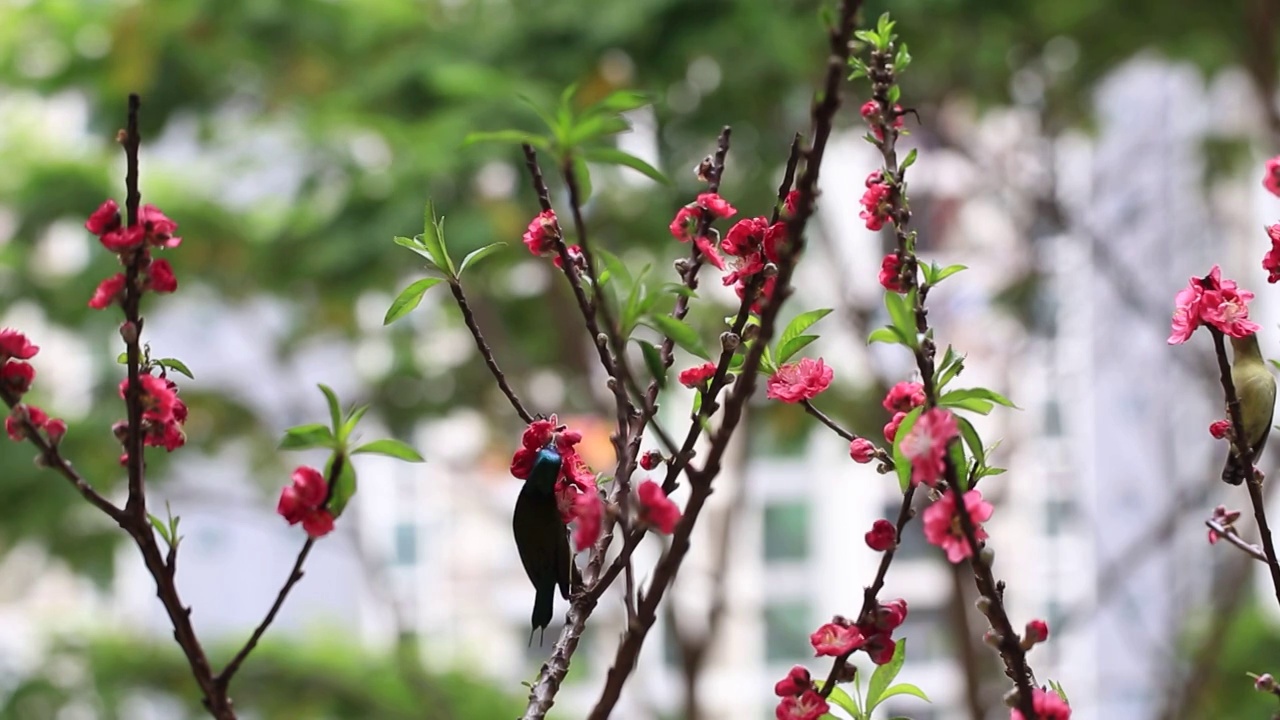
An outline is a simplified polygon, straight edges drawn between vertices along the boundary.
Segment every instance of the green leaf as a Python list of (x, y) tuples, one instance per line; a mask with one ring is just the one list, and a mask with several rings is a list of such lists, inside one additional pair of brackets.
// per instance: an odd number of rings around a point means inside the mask
[(456, 277), (457, 273), (452, 261), (448, 254), (444, 234), (444, 218), (436, 216), (434, 206), (429, 203), (424, 213), (424, 231), (422, 237), (422, 245), (428, 252), (433, 263), (450, 277)]
[(910, 347), (915, 348), (916, 327), (914, 311), (910, 303), (914, 303), (914, 297), (905, 297), (898, 293), (892, 292), (885, 292), (885, 305), (893, 325), (904, 339), (904, 343)]
[(866, 698), (866, 703), (868, 714), (875, 708), (883, 698), (885, 692), (899, 673), (905, 661), (905, 654), (906, 638), (901, 638), (896, 644), (893, 656), (889, 662), (877, 667), (873, 673), (869, 681)]
[(876, 329), (868, 337), (867, 343), (872, 344), (876, 342), (882, 342), (892, 344), (897, 344), (908, 345), (907, 341), (895, 327), (890, 326)]
[(532, 98), (523, 94), (517, 94), (518, 98), (534, 111), (556, 138), (558, 142), (563, 140), (563, 132), (564, 128), (561, 128), (555, 117), (550, 114), (546, 109)]
[(314, 423), (294, 427), (287, 430), (279, 446), (283, 450), (297, 450), (321, 447), (332, 447), (334, 438), (330, 429), (322, 424)]
[(901, 448), (901, 442), (911, 430), (922, 412), (923, 407), (917, 407), (910, 411), (903, 420), (896, 432), (893, 447), (893, 456), (896, 472), (898, 476), (900, 487), (904, 493), (910, 485), (912, 468), (911, 463), (905, 456)]
[(632, 169), (661, 184), (670, 185), (670, 180), (662, 173), (644, 160), (614, 148), (588, 148), (582, 151), (586, 159), (595, 162), (623, 166)]
[(859, 39), (872, 45), (878, 47), (879, 45), (879, 36), (873, 31), (863, 30), (855, 31), (855, 38)]
[(415, 236), (415, 238), (409, 238), (401, 236), (397, 236), (392, 239), (396, 244), (409, 249), (431, 262), (433, 268), (435, 265), (430, 254), (417, 238), (422, 236)]
[[(125, 366), (128, 362), (128, 352), (121, 352), (117, 357), (117, 363)], [(1274, 359), (1272, 362), (1275, 363)]]
[(983, 415), (989, 414), (994, 409), (994, 404), (979, 398), (968, 397), (948, 400), (939, 399), (939, 405), (945, 407), (951, 407), (970, 411)]
[(980, 466), (985, 465), (985, 454), (980, 437), (970, 421), (962, 416), (957, 415), (955, 416), (962, 437), (965, 443), (970, 449), (976, 464)]
[[(357, 490), (357, 478), (355, 469), (352, 463), (348, 460), (342, 464), (341, 472), (334, 485), (328, 507), (335, 519), (341, 515)], [(332, 470), (334, 461), (332, 456), (326, 466), (326, 478), (330, 478), (333, 474)]]
[(618, 90), (610, 94), (603, 99), (586, 110), (583, 115), (589, 115), (602, 112), (620, 113), (634, 110), (649, 104), (650, 100), (646, 94), (632, 90)]
[(939, 399), (939, 404), (944, 406), (957, 404), (961, 401), (973, 399), (981, 400), (1011, 408), (1018, 409), (1009, 399), (1000, 394), (985, 388), (969, 388), (950, 391), (942, 395)]
[(912, 58), (908, 50), (906, 42), (899, 44), (894, 63), (894, 67), (895, 73), (900, 74), (910, 65)]
[(628, 287), (634, 286), (634, 281), (628, 269), (618, 256), (604, 248), (600, 247), (593, 247), (592, 250), (595, 257), (601, 260), (612, 276), (622, 282)]
[(565, 144), (570, 147), (579, 147), (591, 141), (625, 132), (631, 129), (631, 124), (624, 118), (614, 115), (595, 115), (581, 118), (578, 123), (573, 126), (567, 134)]
[(506, 246), (505, 242), (499, 241), (477, 249), (467, 254), (462, 261), (458, 269), (458, 276), (461, 277), (462, 273), (471, 265), (479, 261), (500, 250)]
[(955, 470), (957, 481), (961, 487), (961, 492), (969, 490), (969, 480), (968, 467), (962, 441), (949, 442), (947, 449), (948, 455)]
[(418, 306), (425, 292), (436, 284), (442, 282), (442, 278), (423, 278), (411, 284), (397, 296), (389, 308), (384, 318), (384, 327), (406, 315)]
[(819, 338), (815, 335), (801, 335), (790, 339), (785, 343), (780, 345), (777, 354), (777, 362), (783, 363), (807, 346)]
[(572, 101), (577, 91), (578, 87), (578, 83), (572, 83), (563, 90), (560, 96), (557, 112), (557, 120), (561, 128), (567, 128), (571, 127), (573, 115), (572, 108)]
[[(662, 291), (669, 294), (679, 295), (690, 299), (694, 299), (698, 298), (697, 292), (682, 283), (668, 282), (661, 286)], [(729, 324), (732, 325), (733, 318), (729, 318)]]
[(187, 366), (180, 360), (176, 358), (164, 358), (154, 361), (158, 364), (171, 370), (186, 376), (194, 380), (194, 376)]
[(359, 406), (354, 409), (343, 423), (339, 433), (339, 440), (344, 441), (350, 436), (352, 432), (369, 408), (369, 404)]
[(167, 545), (172, 546), (173, 543), (169, 528), (164, 521), (152, 514), (148, 513), (148, 519), (157, 532), (165, 541)]
[(649, 318), (651, 327), (673, 340), (677, 346), (692, 354), (705, 360), (710, 359), (696, 331), (686, 323), (666, 315), (654, 315)]
[[(838, 686), (834, 686), (831, 691), (828, 697), (829, 701), (849, 713), (854, 718), (858, 718), (862, 717), (862, 713), (858, 701), (844, 690)], [(819, 688), (823, 685), (824, 681), (818, 681)]]
[(954, 264), (945, 267), (938, 271), (931, 283), (935, 285), (943, 280), (964, 270), (968, 269), (967, 266), (960, 264)]
[(1070, 705), (1069, 700), (1065, 691), (1059, 683), (1051, 679), (1048, 682), (1052, 690), (1066, 703)]
[(337, 432), (341, 422), (342, 416), (339, 401), (335, 393), (331, 388), (324, 384), (318, 384), (318, 387), (325, 397), (330, 416), (332, 429)]
[(899, 683), (886, 689), (880, 698), (881, 702), (891, 697), (902, 695), (909, 695), (923, 700), (930, 703), (932, 702), (925, 693), (918, 686), (908, 683)]
[(667, 369), (661, 359), (659, 350), (653, 344), (643, 340), (638, 340), (644, 360), (659, 389), (665, 389), (667, 381)]
[(471, 132), (464, 139), (463, 145), (468, 146), (479, 143), (492, 142), (515, 144), (528, 144), (538, 149), (547, 150), (550, 146), (549, 140), (542, 136), (518, 130), (503, 130), (487, 132)]
[(901, 92), (900, 86), (894, 84), (887, 93), (887, 100), (891, 106), (897, 104), (900, 98)]
[(935, 382), (935, 386), (939, 392), (953, 379), (963, 371), (965, 356), (955, 353), (951, 346), (948, 346), (945, 354), (943, 363), (939, 367)]
[(902, 162), (900, 166), (900, 170), (905, 170), (914, 164), (917, 159), (917, 149), (913, 148), (909, 152), (905, 159)]
[(573, 173), (578, 191), (578, 198), (580, 206), (585, 206), (591, 197), (593, 190), (589, 169), (584, 159), (580, 156), (573, 156), (572, 161)]
[[(777, 345), (779, 349), (787, 345), (789, 341), (800, 336), (806, 330), (831, 313), (832, 309), (816, 309), (799, 314), (788, 324), (779, 337)], [(784, 362), (786, 358), (779, 352), (779, 362)]]
[(422, 456), (411, 446), (401, 441), (389, 438), (374, 441), (364, 444), (352, 451), (352, 454), (376, 454), (411, 462), (424, 462)]

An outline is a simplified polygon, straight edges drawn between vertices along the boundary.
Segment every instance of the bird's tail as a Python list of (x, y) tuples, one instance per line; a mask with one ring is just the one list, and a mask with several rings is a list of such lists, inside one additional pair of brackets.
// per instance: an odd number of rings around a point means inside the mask
[(1239, 456), (1233, 452), (1229, 452), (1222, 474), (1222, 480), (1229, 484), (1236, 485), (1240, 485), (1243, 479), (1251, 470), (1242, 467)]
[(549, 625), (553, 616), (555, 585), (553, 584), (537, 588), (531, 619), (532, 625), (535, 628), (544, 628)]

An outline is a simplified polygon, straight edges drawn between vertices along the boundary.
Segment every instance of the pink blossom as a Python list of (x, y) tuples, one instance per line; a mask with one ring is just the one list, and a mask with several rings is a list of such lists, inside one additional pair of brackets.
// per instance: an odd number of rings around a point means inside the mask
[[(1032, 688), (1033, 708), (1038, 720), (1070, 720), (1071, 710), (1069, 706), (1056, 692), (1046, 691), (1039, 688)], [(1011, 711), (1010, 720), (1024, 720), (1024, 715), (1015, 707)]]
[(102, 281), (95, 290), (88, 304), (90, 308), (99, 310), (104, 309), (111, 304), (122, 294), (126, 281), (126, 275), (119, 273)]
[(1024, 639), (1031, 644), (1036, 644), (1047, 641), (1049, 635), (1049, 629), (1047, 623), (1041, 619), (1033, 619), (1026, 624), (1024, 634)]
[(697, 206), (707, 211), (720, 218), (729, 218), (737, 212), (733, 206), (719, 195), (715, 193), (702, 193), (697, 196), (696, 201)]
[(876, 456), (876, 448), (870, 441), (864, 438), (856, 437), (850, 442), (850, 455), (853, 460), (860, 464), (870, 463)]
[(908, 412), (914, 408), (924, 404), (925, 398), (923, 384), (915, 382), (899, 382), (888, 392), (881, 405), (890, 412)]
[(904, 293), (907, 289), (901, 277), (900, 264), (899, 259), (896, 253), (889, 253), (882, 260), (881, 269), (878, 276), (878, 280), (882, 287), (891, 292)]
[(908, 413), (900, 412), (894, 415), (889, 423), (884, 426), (883, 431), (886, 442), (893, 443), (896, 437), (897, 430)]
[(699, 221), (700, 214), (696, 205), (691, 204), (680, 208), (669, 226), (669, 230), (673, 237), (681, 242), (689, 242), (695, 235)]
[(574, 501), (573, 510), (574, 519), (576, 523), (573, 533), (573, 540), (576, 548), (579, 552), (593, 545), (599, 537), (601, 533), (603, 510), (603, 503), (598, 492), (594, 488), (590, 491), (579, 494)]
[(880, 633), (867, 638), (863, 648), (873, 662), (878, 665), (883, 665), (891, 661), (896, 650), (896, 641), (887, 633)]
[(862, 635), (856, 626), (839, 624), (834, 622), (825, 624), (811, 634), (810, 641), (815, 650), (815, 656), (827, 656), (836, 657), (850, 653), (862, 646), (864, 640)]
[(907, 436), (903, 438), (900, 444), (903, 454), (912, 463), (912, 475), (911, 480), (913, 484), (923, 483), (931, 486), (935, 485), (945, 472), (945, 460), (948, 442), (958, 436), (958, 428), (954, 417), (949, 411), (939, 408), (933, 408), (921, 414)]
[(877, 231), (881, 229), (889, 218), (889, 214), (891, 209), (889, 201), (892, 190), (891, 186), (883, 181), (883, 173), (878, 170), (872, 172), (865, 181), (866, 189), (860, 201), (863, 207), (859, 217), (864, 220), (868, 230)]
[(1274, 195), (1280, 196), (1280, 156), (1276, 156), (1266, 161), (1264, 171), (1263, 186)]
[(686, 387), (693, 388), (697, 388), (707, 381), (714, 377), (717, 370), (717, 365), (711, 362), (707, 362), (700, 365), (688, 368), (680, 372), (678, 376), (678, 381)]
[(532, 219), (522, 237), (522, 241), (532, 254), (545, 257), (551, 256), (556, 254), (555, 240), (557, 239), (557, 219), (553, 210), (545, 210)]
[(774, 693), (779, 697), (798, 696), (814, 688), (809, 671), (802, 666), (793, 666), (786, 677), (775, 684)]
[(142, 245), (145, 239), (145, 231), (140, 225), (135, 225), (125, 228), (118, 228), (105, 233), (100, 238), (101, 243), (107, 250), (118, 253), (134, 249)]
[(780, 366), (767, 383), (767, 398), (789, 403), (794, 403), (811, 399), (827, 389), (833, 379), (833, 370), (824, 364), (822, 359), (803, 358), (797, 363), (791, 363)]
[(312, 538), (320, 538), (334, 529), (334, 519), (330, 511), (323, 507), (328, 497), (328, 484), (324, 476), (315, 468), (300, 466), (293, 472), (290, 485), (283, 489), (277, 505), (277, 512), (291, 525), (302, 523), (304, 531)]
[(1248, 301), (1254, 298), (1253, 292), (1242, 289), (1231, 279), (1222, 280), (1220, 267), (1215, 264), (1206, 278), (1191, 278), (1187, 287), (1181, 290), (1175, 298), (1175, 310), (1172, 321), (1172, 332), (1168, 340), (1169, 345), (1184, 343), (1201, 323), (1208, 323), (1227, 335), (1238, 338), (1250, 336), (1261, 327), (1248, 319)]
[(114, 200), (108, 199), (93, 212), (85, 224), (86, 229), (94, 235), (102, 235), (119, 227), (121, 222), (118, 205)]
[(897, 533), (894, 525), (886, 519), (877, 519), (870, 530), (865, 535), (866, 544), (873, 550), (879, 552), (884, 552), (895, 546), (897, 542)]
[(39, 347), (31, 343), (29, 339), (22, 333), (15, 329), (9, 328), (0, 329), (0, 363), (9, 358), (24, 360), (32, 358), (38, 353)]
[(152, 290), (159, 293), (173, 293), (177, 288), (177, 281), (170, 264), (167, 260), (159, 259), (151, 262), (147, 269), (148, 278), (147, 287)]
[[(958, 517), (954, 489), (944, 494), (941, 498), (925, 509), (923, 516), (923, 528), (926, 539), (931, 543), (945, 550), (949, 561), (955, 563), (972, 556), (974, 551), (964, 534)], [(972, 490), (964, 494), (964, 503), (975, 530), (975, 538), (979, 543), (987, 538), (987, 534), (980, 524), (991, 518), (993, 506), (983, 500), (980, 491)]]
[(1280, 281), (1280, 223), (1270, 225), (1266, 229), (1271, 243), (1271, 247), (1265, 255), (1262, 262), (1262, 268), (1268, 271), (1268, 282), (1273, 284)]
[(154, 206), (148, 204), (141, 207), (139, 211), (139, 221), (145, 230), (147, 242), (152, 245), (165, 248), (175, 248), (181, 244), (181, 238), (171, 235), (178, 228), (177, 223), (168, 218), (164, 213)]
[(646, 480), (639, 485), (637, 489), (641, 520), (651, 525), (664, 534), (671, 534), (681, 518), (681, 512), (677, 504), (670, 500), (659, 484), (651, 480)]
[(782, 698), (775, 712), (775, 720), (818, 720), (829, 712), (830, 708), (825, 699), (814, 690), (808, 690), (798, 696), (789, 696)]
[(34, 380), (36, 374), (34, 367), (25, 362), (14, 360), (9, 360), (0, 365), (0, 386), (11, 393), (19, 396), (27, 392)]
[(789, 191), (784, 200), (784, 212), (786, 216), (793, 216), (797, 212), (800, 193), (797, 189)]
[(1210, 435), (1216, 439), (1224, 439), (1230, 432), (1231, 427), (1230, 422), (1224, 419), (1214, 421), (1210, 424), (1209, 429)]
[(5, 421), (6, 432), (11, 440), (19, 442), (26, 438), (26, 430), (23, 423), (24, 418), (37, 430), (45, 428), (50, 419), (46, 412), (37, 406), (19, 403), (13, 406)]

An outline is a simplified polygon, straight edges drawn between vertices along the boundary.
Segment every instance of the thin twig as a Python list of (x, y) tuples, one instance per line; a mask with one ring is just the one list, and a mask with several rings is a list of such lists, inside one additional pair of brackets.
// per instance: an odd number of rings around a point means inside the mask
[[(293, 586), (304, 577), (303, 566), (316, 540), (309, 537), (301, 548), (290, 573), (267, 614), (244, 645), (216, 678), (217, 686), (225, 693), (235, 674), (260, 640), (280, 610)], [(332, 478), (336, 479), (337, 473), (332, 473)], [(340, 465), (335, 462), (335, 469)]]
[(808, 400), (803, 400), (802, 404), (806, 412), (817, 419), (824, 425), (828, 427), (845, 440), (852, 442), (857, 436), (842, 427), (831, 418), (817, 408)]
[(524, 406), (516, 393), (511, 387), (493, 355), (492, 351), (486, 341), (467, 300), (459, 279), (451, 277), (448, 284), (462, 314), (464, 322), (470, 331), (487, 366), (501, 390), (523, 422), (530, 425), (535, 419)]
[(1238, 535), (1233, 528), (1229, 528), (1212, 519), (1203, 521), (1205, 525), (1219, 536), (1241, 550), (1247, 555), (1265, 564), (1268, 560), (1264, 552), (1257, 546), (1248, 542)]
[[(140, 284), (141, 263), (145, 256), (143, 247), (124, 255), (126, 267), (126, 280), (123, 304), (125, 322), (121, 333), (126, 346), (128, 384), (126, 388), (127, 428), (126, 444), (128, 479), (128, 498), (124, 510), (135, 518), (145, 519), (146, 513), (144, 485), (144, 458), (142, 430), (142, 390), (140, 378), (142, 319), (140, 315), (140, 302), (142, 291)], [(120, 140), (126, 154), (126, 225), (131, 228), (137, 224), (140, 201), (139, 178), (139, 155), (140, 137), (138, 126), (140, 99), (137, 94), (130, 94), (128, 100), (127, 126)]]

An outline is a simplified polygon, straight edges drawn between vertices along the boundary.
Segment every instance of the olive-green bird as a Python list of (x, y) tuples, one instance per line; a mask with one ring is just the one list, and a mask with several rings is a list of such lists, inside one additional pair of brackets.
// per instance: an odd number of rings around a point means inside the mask
[[(1262, 356), (1256, 334), (1243, 338), (1230, 337), (1233, 349), (1233, 362), (1231, 375), (1240, 403), (1241, 414), (1247, 443), (1253, 450), (1255, 464), (1263, 450), (1271, 429), (1277, 392), (1277, 384)], [(1238, 485), (1244, 478), (1252, 476), (1252, 468), (1242, 468), (1239, 457), (1232, 449), (1229, 453), (1221, 478), (1229, 484)]]

